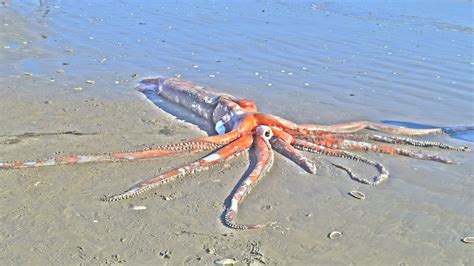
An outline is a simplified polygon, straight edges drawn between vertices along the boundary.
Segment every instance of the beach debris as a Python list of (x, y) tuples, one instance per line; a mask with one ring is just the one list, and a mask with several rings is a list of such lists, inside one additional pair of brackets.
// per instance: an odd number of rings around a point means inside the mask
[(165, 195), (162, 195), (161, 198), (166, 201), (172, 200), (173, 198), (173, 197)]
[(215, 255), (216, 253), (216, 249), (214, 248), (207, 248), (205, 249), (206, 253), (207, 253), (211, 255)]
[(77, 87), (73, 88), (74, 90), (78, 92), (78, 91), (82, 91), (84, 89), (81, 87)]
[(47, 39), (48, 37), (49, 36), (45, 34), (41, 34), (41, 36), (43, 39)]
[(70, 53), (74, 52), (74, 49), (65, 49), (65, 51)]
[(26, 76), (33, 76), (33, 73), (29, 72), (24, 72), (23, 74)]
[(171, 257), (172, 252), (168, 250), (163, 250), (165, 251), (161, 251), (159, 254), (160, 257), (166, 259), (170, 259)]
[(217, 265), (233, 265), (237, 263), (238, 262), (234, 259), (230, 258), (225, 258), (223, 259), (217, 259), (213, 262)]
[(43, 102), (45, 103), (43, 104), (50, 104), (53, 102), (49, 100), (47, 100)]
[(214, 78), (216, 76), (213, 74), (209, 74), (208, 77)]
[(95, 81), (93, 80), (86, 80), (86, 83), (91, 84), (95, 84)]
[(64, 70), (63, 69), (60, 69), (56, 70), (56, 73), (64, 73)]
[(135, 210), (145, 210), (148, 208), (145, 206), (133, 206), (132, 209)]
[(354, 191), (350, 191), (348, 194), (355, 198), (360, 200), (364, 200), (366, 198), (365, 194), (359, 191), (353, 190)]
[(328, 234), (328, 238), (332, 240), (336, 240), (342, 237), (342, 233), (338, 231), (333, 231)]
[(127, 261), (125, 259), (121, 258), (119, 254), (113, 254), (112, 256), (111, 254), (112, 261), (111, 261), (107, 263), (106, 261), (106, 264), (113, 264), (117, 263), (121, 264), (122, 263), (126, 263)]
[(461, 240), (463, 242), (467, 244), (473, 244), (474, 242), (474, 237), (468, 236), (470, 237), (466, 237)]

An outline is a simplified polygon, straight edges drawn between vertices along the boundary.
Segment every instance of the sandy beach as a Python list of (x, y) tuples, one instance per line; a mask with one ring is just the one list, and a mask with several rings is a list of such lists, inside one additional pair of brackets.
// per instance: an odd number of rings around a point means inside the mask
[[(139, 1), (54, 1), (11, 1), (0, 9), (0, 161), (24, 161), (69, 155), (125, 151), (178, 142), (212, 133), (205, 123), (189, 113), (168, 113), (164, 102), (153, 103), (133, 87), (141, 78), (154, 76), (171, 77), (176, 76), (212, 87), (221, 92), (254, 100), (262, 112), (271, 113), (299, 123), (332, 124), (358, 120), (393, 121), (438, 126), (474, 125), (474, 77), (472, 1), (402, 3), (301, 1), (187, 2), (144, 3)], [(457, 160), (459, 164), (449, 165), (388, 155), (360, 152), (365, 156), (384, 163), (391, 173), (389, 181), (375, 187), (358, 183), (330, 163), (335, 162), (348, 166), (362, 176), (374, 176), (374, 169), (352, 161), (313, 154), (308, 156), (316, 161), (319, 173), (311, 175), (277, 153), (273, 167), (240, 207), (239, 220), (248, 223), (276, 221), (277, 225), (262, 230), (238, 231), (225, 227), (220, 220), (229, 194), (248, 169), (252, 154), (246, 154), (215, 168), (167, 184), (134, 198), (116, 202), (102, 202), (100, 197), (121, 192), (132, 185), (204, 155), (175, 156), (137, 162), (89, 164), (0, 171), (0, 265), (99, 265), (125, 263), (133, 265), (214, 265), (216, 260), (230, 258), (243, 265), (474, 265), (473, 245), (460, 240), (473, 235), (474, 201), (474, 153), (424, 149), (428, 153), (438, 154)], [(429, 136), (422, 139), (472, 147), (474, 139), (471, 133), (460, 136)], [(352, 190), (362, 191), (368, 197), (358, 201), (347, 193)], [(331, 240), (327, 235), (334, 230), (342, 232), (342, 238)]]

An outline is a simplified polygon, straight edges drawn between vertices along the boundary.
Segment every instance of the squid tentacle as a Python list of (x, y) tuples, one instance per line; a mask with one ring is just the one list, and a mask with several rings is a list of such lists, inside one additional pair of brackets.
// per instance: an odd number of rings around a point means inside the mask
[(151, 158), (163, 155), (171, 155), (186, 152), (199, 152), (212, 149), (216, 149), (223, 145), (214, 143), (201, 141), (189, 141), (186, 142), (169, 145), (160, 146), (152, 148), (134, 151), (130, 151), (117, 153), (81, 155), (74, 155), (62, 157), (47, 159), (24, 162), (0, 162), (0, 169), (5, 170), (9, 169), (28, 168), (60, 165), (99, 162), (110, 162), (127, 161)]
[(351, 133), (366, 129), (382, 132), (395, 134), (406, 135), (417, 135), (438, 134), (447, 133), (447, 130), (441, 128), (417, 129), (402, 127), (391, 126), (373, 122), (369, 121), (353, 121), (355, 122), (343, 123), (344, 124), (324, 125), (310, 124), (298, 125), (297, 130), (298, 132), (308, 134), (316, 134), (321, 132), (344, 133)]
[(430, 154), (424, 154), (417, 152), (413, 151), (390, 146), (382, 145), (378, 145), (365, 142), (348, 140), (344, 140), (342, 143), (341, 148), (345, 149), (358, 150), (371, 151), (389, 154), (395, 154), (409, 157), (424, 160), (428, 160), (435, 161), (448, 164), (452, 164), (456, 163), (453, 160), (439, 156)]
[(258, 182), (270, 169), (273, 163), (274, 156), (269, 140), (272, 136), (271, 129), (266, 126), (260, 126), (256, 128), (257, 133), (254, 137), (254, 144), (257, 157), (257, 162), (252, 172), (243, 181), (239, 187), (232, 196), (230, 207), (226, 209), (224, 216), (225, 225), (231, 228), (241, 230), (262, 228), (270, 225), (274, 223), (258, 224), (241, 224), (237, 223), (238, 206), (251, 191), (251, 190)]
[(466, 152), (471, 150), (468, 146), (454, 146), (439, 142), (419, 140), (407, 137), (393, 136), (389, 136), (373, 134), (369, 134), (335, 133), (330, 133), (322, 132), (317, 135), (299, 135), (295, 136), (295, 137), (313, 142), (318, 141), (334, 139), (338, 140), (345, 139), (357, 141), (374, 141), (392, 144), (410, 145), (420, 147), (430, 147), (449, 150), (461, 151)]
[(290, 144), (276, 137), (271, 137), (270, 141), (272, 148), (292, 161), (302, 168), (308, 173), (315, 174), (317, 170), (315, 163), (311, 160), (306, 157), (302, 154)]
[(239, 137), (238, 132), (233, 131), (226, 134), (215, 136), (199, 138), (179, 143), (168, 145), (164, 145), (146, 149), (134, 151), (130, 151), (115, 153), (80, 155), (74, 155), (62, 157), (23, 162), (0, 162), (0, 170), (40, 167), (47, 166), (64, 165), (84, 163), (88, 163), (128, 161), (143, 159), (153, 158), (158, 156), (178, 154), (188, 152), (194, 153), (209, 150), (214, 150), (233, 141)]
[(139, 183), (122, 193), (115, 195), (102, 198), (103, 201), (116, 201), (136, 196), (162, 184), (193, 173), (209, 169), (212, 166), (235, 157), (248, 150), (252, 143), (252, 137), (250, 134), (246, 134), (241, 137), (218, 150), (206, 156), (201, 159), (172, 170), (153, 178)]
[(443, 157), (435, 155), (427, 154), (423, 154), (418, 152), (391, 146), (374, 144), (366, 142), (351, 140), (355, 138), (346, 139), (341, 137), (332, 138), (334, 137), (330, 137), (326, 138), (306, 138), (305, 140), (311, 143), (329, 148), (338, 149), (361, 150), (366, 151), (370, 151), (389, 154), (396, 155), (400, 155), (423, 160), (427, 160), (436, 161), (441, 163), (452, 164), (456, 162), (448, 158)]
[(355, 160), (375, 167), (379, 171), (379, 175), (375, 176), (372, 181), (365, 178), (360, 178), (354, 175), (350, 175), (352, 179), (365, 184), (372, 185), (378, 185), (389, 177), (389, 172), (384, 165), (378, 162), (369, 159), (362, 156), (345, 151), (326, 147), (302, 140), (298, 139), (294, 139), (292, 145), (296, 148), (300, 150), (316, 153), (337, 157), (345, 158)]
[(463, 151), (466, 152), (470, 150), (470, 148), (466, 146), (454, 146), (439, 142), (429, 141), (418, 140), (406, 137), (389, 136), (375, 135), (367, 135), (370, 140), (388, 143), (395, 144), (409, 145), (421, 147), (434, 147), (442, 149), (459, 151)]

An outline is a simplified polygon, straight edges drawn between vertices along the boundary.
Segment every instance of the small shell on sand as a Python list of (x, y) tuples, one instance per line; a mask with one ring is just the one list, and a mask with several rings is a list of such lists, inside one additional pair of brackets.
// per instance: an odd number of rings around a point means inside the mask
[(95, 81), (93, 80), (86, 80), (86, 83), (91, 84), (95, 84)]
[(350, 191), (349, 194), (350, 195), (355, 198), (357, 199), (364, 200), (366, 198), (365, 194), (359, 191), (357, 191), (353, 190), (355, 191)]
[(218, 259), (213, 262), (217, 265), (233, 265), (237, 263), (238, 262), (234, 259), (228, 258), (224, 258), (226, 259)]
[(462, 239), (462, 243), (463, 242), (467, 244), (473, 244), (474, 242), (474, 237), (466, 237)]
[(145, 206), (133, 206), (132, 209), (135, 210), (145, 210), (148, 208)]
[(24, 72), (23, 74), (26, 76), (33, 76), (33, 73), (29, 72)]
[(332, 240), (334, 240), (338, 239), (342, 237), (342, 233), (338, 231), (332, 231), (332, 232), (328, 234), (328, 238)]

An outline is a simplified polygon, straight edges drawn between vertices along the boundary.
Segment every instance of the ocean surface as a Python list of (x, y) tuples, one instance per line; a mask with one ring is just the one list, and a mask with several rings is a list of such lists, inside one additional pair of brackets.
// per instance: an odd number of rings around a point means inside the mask
[[(158, 76), (169, 77), (178, 76), (257, 103), (260, 111), (284, 117), (298, 123), (331, 124), (358, 120), (389, 121), (394, 124), (445, 127), (474, 124), (474, 4), (470, 1), (147, 1), (71, 1), (11, 1), (0, 11), (10, 22), (3, 20), (0, 32), (17, 32), (31, 37), (22, 42), (4, 33), (0, 49), (8, 52), (0, 53), (2, 77), (20, 78), (25, 72), (56, 85), (42, 88), (46, 91), (64, 93), (80, 86), (83, 93), (109, 99), (138, 101), (132, 85), (144, 77)], [(283, 236), (278, 232), (266, 233), (261, 241), (263, 250), (272, 255), (271, 263), (358, 264), (396, 264), (403, 265), (438, 264), (467, 265), (474, 263), (472, 246), (459, 241), (464, 237), (473, 235), (474, 201), (474, 162), (472, 153), (449, 152), (430, 149), (425, 152), (441, 154), (459, 161), (459, 165), (448, 165), (406, 158), (375, 154), (366, 155), (386, 164), (393, 174), (389, 180), (377, 187), (364, 186), (349, 179), (343, 171), (331, 168), (331, 162), (345, 163), (363, 174), (373, 174), (371, 170), (352, 162), (321, 156), (313, 156), (323, 170), (316, 176), (308, 175), (281, 157), (277, 157), (274, 169), (260, 183), (243, 204), (249, 206), (246, 218), (261, 211), (253, 200), (273, 200), (272, 219), (285, 219), (290, 232)], [(425, 139), (472, 147), (473, 136), (467, 133), (459, 136), (430, 136)], [(345, 194), (352, 189), (361, 190), (369, 196), (365, 201), (356, 201)], [(334, 229), (345, 232), (336, 245), (324, 235)], [(19, 86), (16, 90), (28, 92), (28, 87)], [(128, 261), (139, 261), (140, 253)], [(86, 84), (85, 80), (94, 80), (94, 85)], [(263, 199), (254, 194), (267, 193)], [(269, 219), (260, 213), (258, 219)], [(17, 56), (9, 51), (16, 51), (23, 56)]]

